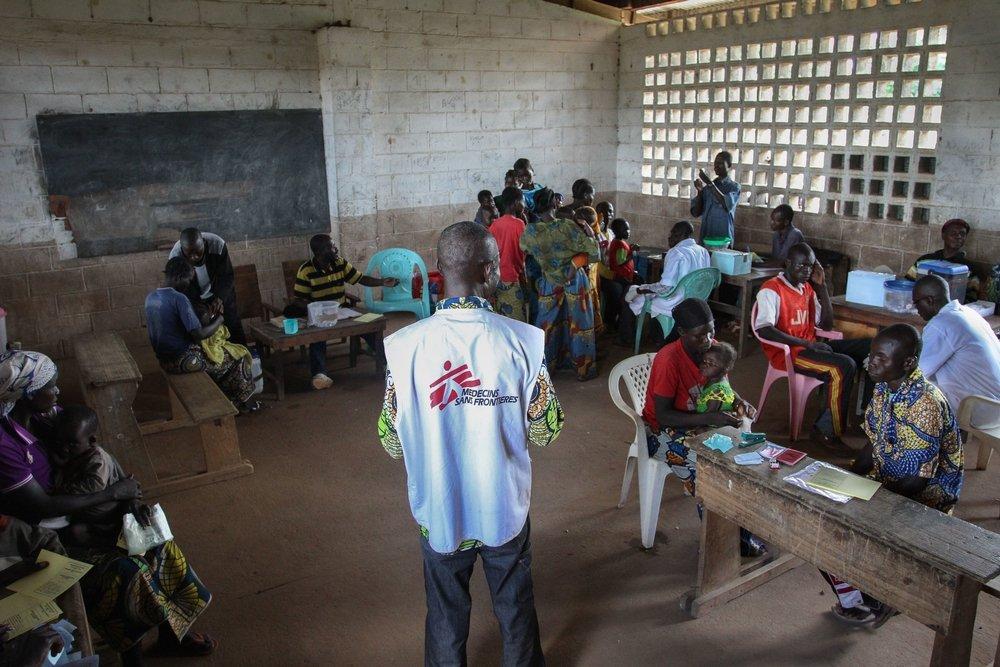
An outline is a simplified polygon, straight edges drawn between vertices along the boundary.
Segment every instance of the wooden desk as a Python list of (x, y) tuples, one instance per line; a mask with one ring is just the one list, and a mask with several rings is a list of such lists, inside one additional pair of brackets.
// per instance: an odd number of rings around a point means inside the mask
[(142, 376), (133, 358), (121, 338), (113, 332), (89, 334), (77, 337), (74, 342), (74, 352), (80, 371), (80, 382), (86, 404), (97, 413), (99, 420), (99, 435), (101, 444), (117, 459), (125, 471), (134, 475), (147, 490), (156, 484), (157, 478), (133, 410), (133, 404)]
[[(926, 323), (918, 314), (896, 313), (881, 307), (871, 306), (847, 302), (845, 294), (831, 298), (835, 320), (859, 324), (877, 329), (881, 329), (896, 323), (906, 323), (915, 326), (918, 330), (922, 330)], [(1000, 316), (994, 315), (985, 318), (995, 333), (1000, 335)]]
[(718, 289), (709, 300), (709, 304), (714, 311), (733, 315), (739, 319), (740, 326), (737, 345), (737, 358), (742, 358), (757, 348), (754, 344), (747, 345), (747, 339), (751, 336), (752, 324), (749, 320), (755, 297), (756, 292), (762, 284), (779, 273), (780, 269), (767, 269), (753, 268), (750, 273), (736, 276), (722, 274), (722, 284), (734, 285), (739, 291), (736, 305), (725, 303), (719, 300)]
[[(737, 466), (732, 457), (743, 450), (735, 447), (724, 455), (701, 444), (705, 437), (717, 432), (739, 440), (738, 430), (729, 427), (707, 432), (692, 443), (697, 455), (697, 493), (706, 510), (702, 524), (697, 586), (689, 606), (694, 616), (739, 596), (796, 565), (796, 557), (832, 573), (936, 631), (931, 665), (968, 665), (979, 591), (1000, 573), (1000, 536), (880, 488), (869, 502), (854, 500), (842, 505), (784, 482), (783, 478), (813, 462), (808, 457), (795, 466), (772, 471), (765, 465)], [(742, 574), (739, 552), (739, 525), (788, 553), (752, 572)]]
[[(125, 471), (139, 480), (147, 497), (183, 490), (252, 473), (254, 467), (240, 455), (234, 417), (238, 411), (208, 376), (202, 372), (167, 376), (173, 419), (139, 424), (134, 413), (133, 404), (141, 376), (135, 361), (120, 337), (112, 332), (81, 335), (75, 341), (75, 351), (85, 403), (98, 413), (101, 443), (119, 462)], [(206, 470), (163, 477), (157, 474), (146, 446), (145, 436), (189, 426), (200, 430)]]
[(657, 283), (661, 278), (663, 266), (663, 258), (668, 249), (654, 246), (641, 246), (639, 250), (634, 253), (638, 264), (645, 263), (645, 271), (639, 275), (645, 284)]
[[(340, 320), (335, 327), (303, 327), (295, 334), (285, 334), (283, 329), (269, 322), (253, 322), (246, 325), (248, 335), (266, 349), (273, 368), (264, 372), (275, 381), (278, 401), (283, 400), (285, 395), (285, 364), (284, 353), (312, 343), (329, 341), (333, 339), (350, 338), (350, 366), (355, 366), (359, 347), (359, 336), (366, 334), (374, 334), (382, 338), (387, 324), (384, 316), (370, 322), (360, 324), (355, 318)], [(379, 372), (384, 372), (381, 359), (376, 358), (376, 365)]]

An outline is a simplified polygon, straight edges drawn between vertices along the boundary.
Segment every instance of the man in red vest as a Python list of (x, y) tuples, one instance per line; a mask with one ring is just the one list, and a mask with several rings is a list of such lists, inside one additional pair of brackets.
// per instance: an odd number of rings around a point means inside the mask
[[(818, 442), (831, 447), (846, 447), (841, 439), (846, 424), (854, 378), (869, 352), (872, 339), (829, 340), (817, 341), (816, 327), (827, 330), (833, 327), (833, 311), (822, 266), (817, 262), (813, 251), (805, 242), (790, 247), (782, 273), (763, 284), (757, 296), (757, 314), (753, 326), (761, 338), (790, 346), (795, 372), (824, 380), (827, 406), (814, 425), (812, 435)], [(764, 351), (773, 367), (784, 370), (785, 360), (782, 350), (764, 345)]]

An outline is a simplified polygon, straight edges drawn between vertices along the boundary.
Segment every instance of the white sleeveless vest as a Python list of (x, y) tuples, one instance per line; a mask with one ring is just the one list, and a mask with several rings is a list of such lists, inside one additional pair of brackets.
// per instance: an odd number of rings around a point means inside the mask
[(431, 316), (399, 331), (385, 340), (385, 350), (397, 397), (397, 426), (408, 476), (408, 493), (413, 519), (429, 530), (429, 545), (439, 553), (453, 553), (464, 539), (477, 539), (490, 546), (500, 546), (517, 536), (526, 521), (530, 498), (531, 479), (527, 414), (528, 404), (544, 358), (544, 334), (539, 328), (501, 316), (484, 308), (470, 309), (440, 309)]

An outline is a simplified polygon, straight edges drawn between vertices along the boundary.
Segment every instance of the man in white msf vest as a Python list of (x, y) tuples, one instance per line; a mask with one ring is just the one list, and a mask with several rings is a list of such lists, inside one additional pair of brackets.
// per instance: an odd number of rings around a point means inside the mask
[(481, 557), (503, 641), (503, 665), (544, 665), (532, 589), (529, 508), (531, 485), (529, 443), (544, 447), (555, 439), (563, 425), (563, 414), (544, 364), (544, 333), (538, 328), (494, 313), (487, 300), (499, 282), (499, 255), (496, 241), (486, 228), (471, 222), (459, 222), (442, 231), (438, 245), (438, 266), (445, 280), (444, 296), (433, 315), (401, 330), (384, 340), (388, 366), (385, 400), (378, 426), (380, 441), (391, 456), (405, 459), (411, 512), (420, 529), (426, 594), (425, 665), (465, 665), (471, 606), (469, 583), (477, 557)]

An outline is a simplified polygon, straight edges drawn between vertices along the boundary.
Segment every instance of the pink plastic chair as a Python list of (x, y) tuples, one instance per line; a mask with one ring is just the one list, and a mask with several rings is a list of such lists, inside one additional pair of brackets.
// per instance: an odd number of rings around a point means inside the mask
[[(783, 350), (786, 370), (780, 370), (769, 364), (757, 408), (757, 420), (763, 412), (765, 401), (772, 384), (782, 378), (787, 378), (789, 387), (789, 424), (791, 441), (796, 441), (800, 432), (805, 409), (809, 396), (813, 390), (822, 385), (823, 381), (795, 372), (789, 346), (764, 339), (759, 336), (754, 326), (757, 313), (756, 303), (752, 309), (750, 324), (754, 335), (762, 346), (770, 346)], [(833, 340), (841, 340), (843, 336), (842, 332), (824, 330), (816, 328), (816, 336)]]

